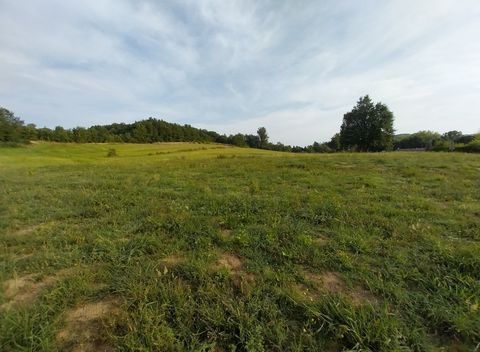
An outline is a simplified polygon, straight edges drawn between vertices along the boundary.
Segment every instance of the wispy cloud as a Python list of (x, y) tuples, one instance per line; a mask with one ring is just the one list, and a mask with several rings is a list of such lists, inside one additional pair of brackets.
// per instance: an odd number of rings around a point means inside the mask
[(139, 119), (152, 116), (227, 132), (254, 132), (259, 125), (265, 125), (273, 140), (296, 144), (326, 140), (338, 130), (344, 112), (348, 111), (360, 96), (368, 93), (375, 99), (387, 103), (396, 115), (396, 128), (400, 133), (422, 129), (478, 131), (480, 126), (478, 93), (480, 89), (480, 3), (476, 0), (455, 1), (451, 0), (337, 1), (276, 1), (230, 0), (167, 1), (99, 0), (74, 1), (48, 0), (34, 2), (26, 0), (0, 0), (0, 103), (30, 122), (48, 126), (63, 125), (68, 127)]

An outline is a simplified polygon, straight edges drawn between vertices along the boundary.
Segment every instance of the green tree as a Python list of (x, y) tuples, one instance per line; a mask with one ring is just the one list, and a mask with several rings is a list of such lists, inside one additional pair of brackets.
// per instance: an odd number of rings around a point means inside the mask
[(38, 139), (38, 135), (36, 125), (31, 123), (24, 126), (22, 132), (22, 139), (26, 140), (27, 141), (36, 140)]
[(79, 143), (84, 143), (88, 142), (88, 132), (86, 128), (81, 127), (77, 127), (72, 130), (73, 140), (74, 142)]
[(454, 143), (462, 137), (462, 132), (454, 130), (453, 131), (449, 131), (444, 133), (441, 137), (443, 140), (448, 141)]
[(394, 131), (393, 126), (394, 116), (387, 106), (381, 103), (374, 104), (368, 95), (361, 97), (354, 108), (349, 112), (344, 115), (340, 133), (340, 138), (341, 148), (346, 150), (375, 151), (390, 150), (393, 146), (393, 135)]
[(269, 138), (265, 127), (260, 127), (259, 129), (258, 127), (257, 133), (259, 140), (259, 147), (262, 148), (266, 148), (268, 145), (268, 140)]
[(259, 148), (260, 146), (260, 140), (258, 136), (259, 135), (254, 135), (250, 134), (245, 136), (246, 143), (249, 147), (254, 148)]
[(314, 142), (312, 146), (311, 145), (312, 152), (317, 153), (322, 153), (331, 152), (332, 150), (328, 145), (328, 143), (322, 143)]
[(239, 134), (234, 135), (229, 138), (229, 142), (233, 145), (243, 147), (246, 145), (245, 138), (245, 136), (244, 135), (239, 133)]
[(23, 121), (16, 117), (13, 112), (10, 111), (5, 108), (0, 107), (0, 142), (12, 142), (14, 143), (25, 142), (24, 136), (22, 136), (23, 132)]
[(62, 127), (60, 126), (56, 126), (53, 132), (53, 140), (57, 142), (69, 142), (71, 141), (70, 136), (70, 132)]
[(133, 137), (137, 143), (146, 143), (147, 141), (147, 130), (146, 126), (142, 123), (137, 123), (133, 131)]
[(331, 150), (335, 151), (340, 150), (341, 146), (340, 141), (340, 134), (338, 133), (336, 133), (327, 144), (327, 145)]

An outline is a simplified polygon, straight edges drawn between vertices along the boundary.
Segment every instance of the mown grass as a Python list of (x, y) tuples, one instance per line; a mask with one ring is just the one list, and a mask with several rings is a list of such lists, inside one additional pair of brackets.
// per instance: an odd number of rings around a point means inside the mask
[[(315, 351), (359, 350), (384, 351), (474, 350), (480, 339), (480, 158), (476, 155), (437, 153), (405, 153), (298, 155), (212, 145), (178, 143), (147, 145), (106, 144), (88, 145), (39, 143), (23, 148), (0, 148), (0, 283), (35, 275), (25, 287), (19, 287), (17, 298), (36, 283), (41, 289), (27, 302), (0, 311), (0, 351), (52, 351), (73, 349), (81, 345), (84, 350), (153, 351)], [(115, 309), (94, 319), (77, 321), (77, 330), (71, 327), (76, 308), (97, 302), (115, 302)], [(4, 283), (0, 304), (12, 303)], [(326, 273), (339, 282), (328, 283)], [(106, 157), (112, 147), (118, 155)]]

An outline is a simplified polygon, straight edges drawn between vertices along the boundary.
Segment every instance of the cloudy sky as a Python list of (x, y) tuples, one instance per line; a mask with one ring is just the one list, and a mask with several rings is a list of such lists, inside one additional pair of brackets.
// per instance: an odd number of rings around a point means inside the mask
[(58, 125), (69, 127), (116, 122), (130, 122), (151, 116), (228, 133), (243, 132), (254, 133), (259, 126), (266, 126), (272, 141), (303, 145), (326, 140), (338, 130), (343, 116), (362, 95), (369, 94), (374, 100), (386, 103), (395, 114), (397, 133), (429, 129), (441, 131), (456, 129), (469, 133), (480, 131), (480, 0), (264, 0), (260, 1), (238, 0), (0, 0), (0, 105), (9, 109), (28, 122), (50, 127)]

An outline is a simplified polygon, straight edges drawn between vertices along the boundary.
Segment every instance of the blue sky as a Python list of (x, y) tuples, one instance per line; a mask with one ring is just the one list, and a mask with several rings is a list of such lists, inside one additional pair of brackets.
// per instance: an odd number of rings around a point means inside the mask
[(303, 145), (328, 140), (339, 128), (344, 113), (350, 110), (361, 95), (369, 94), (374, 100), (386, 103), (395, 114), (397, 133), (412, 132), (423, 129), (442, 131), (458, 129), (466, 133), (480, 132), (480, 0), (331, 0), (327, 1), (285, 0), (260, 1), (240, 0), (179, 0), (175, 1), (133, 0), (0, 0), (0, 105), (9, 109), (28, 122), (50, 127), (58, 125), (69, 127), (140, 120), (151, 116), (227, 133), (254, 133), (259, 126), (266, 126), (272, 141)]

